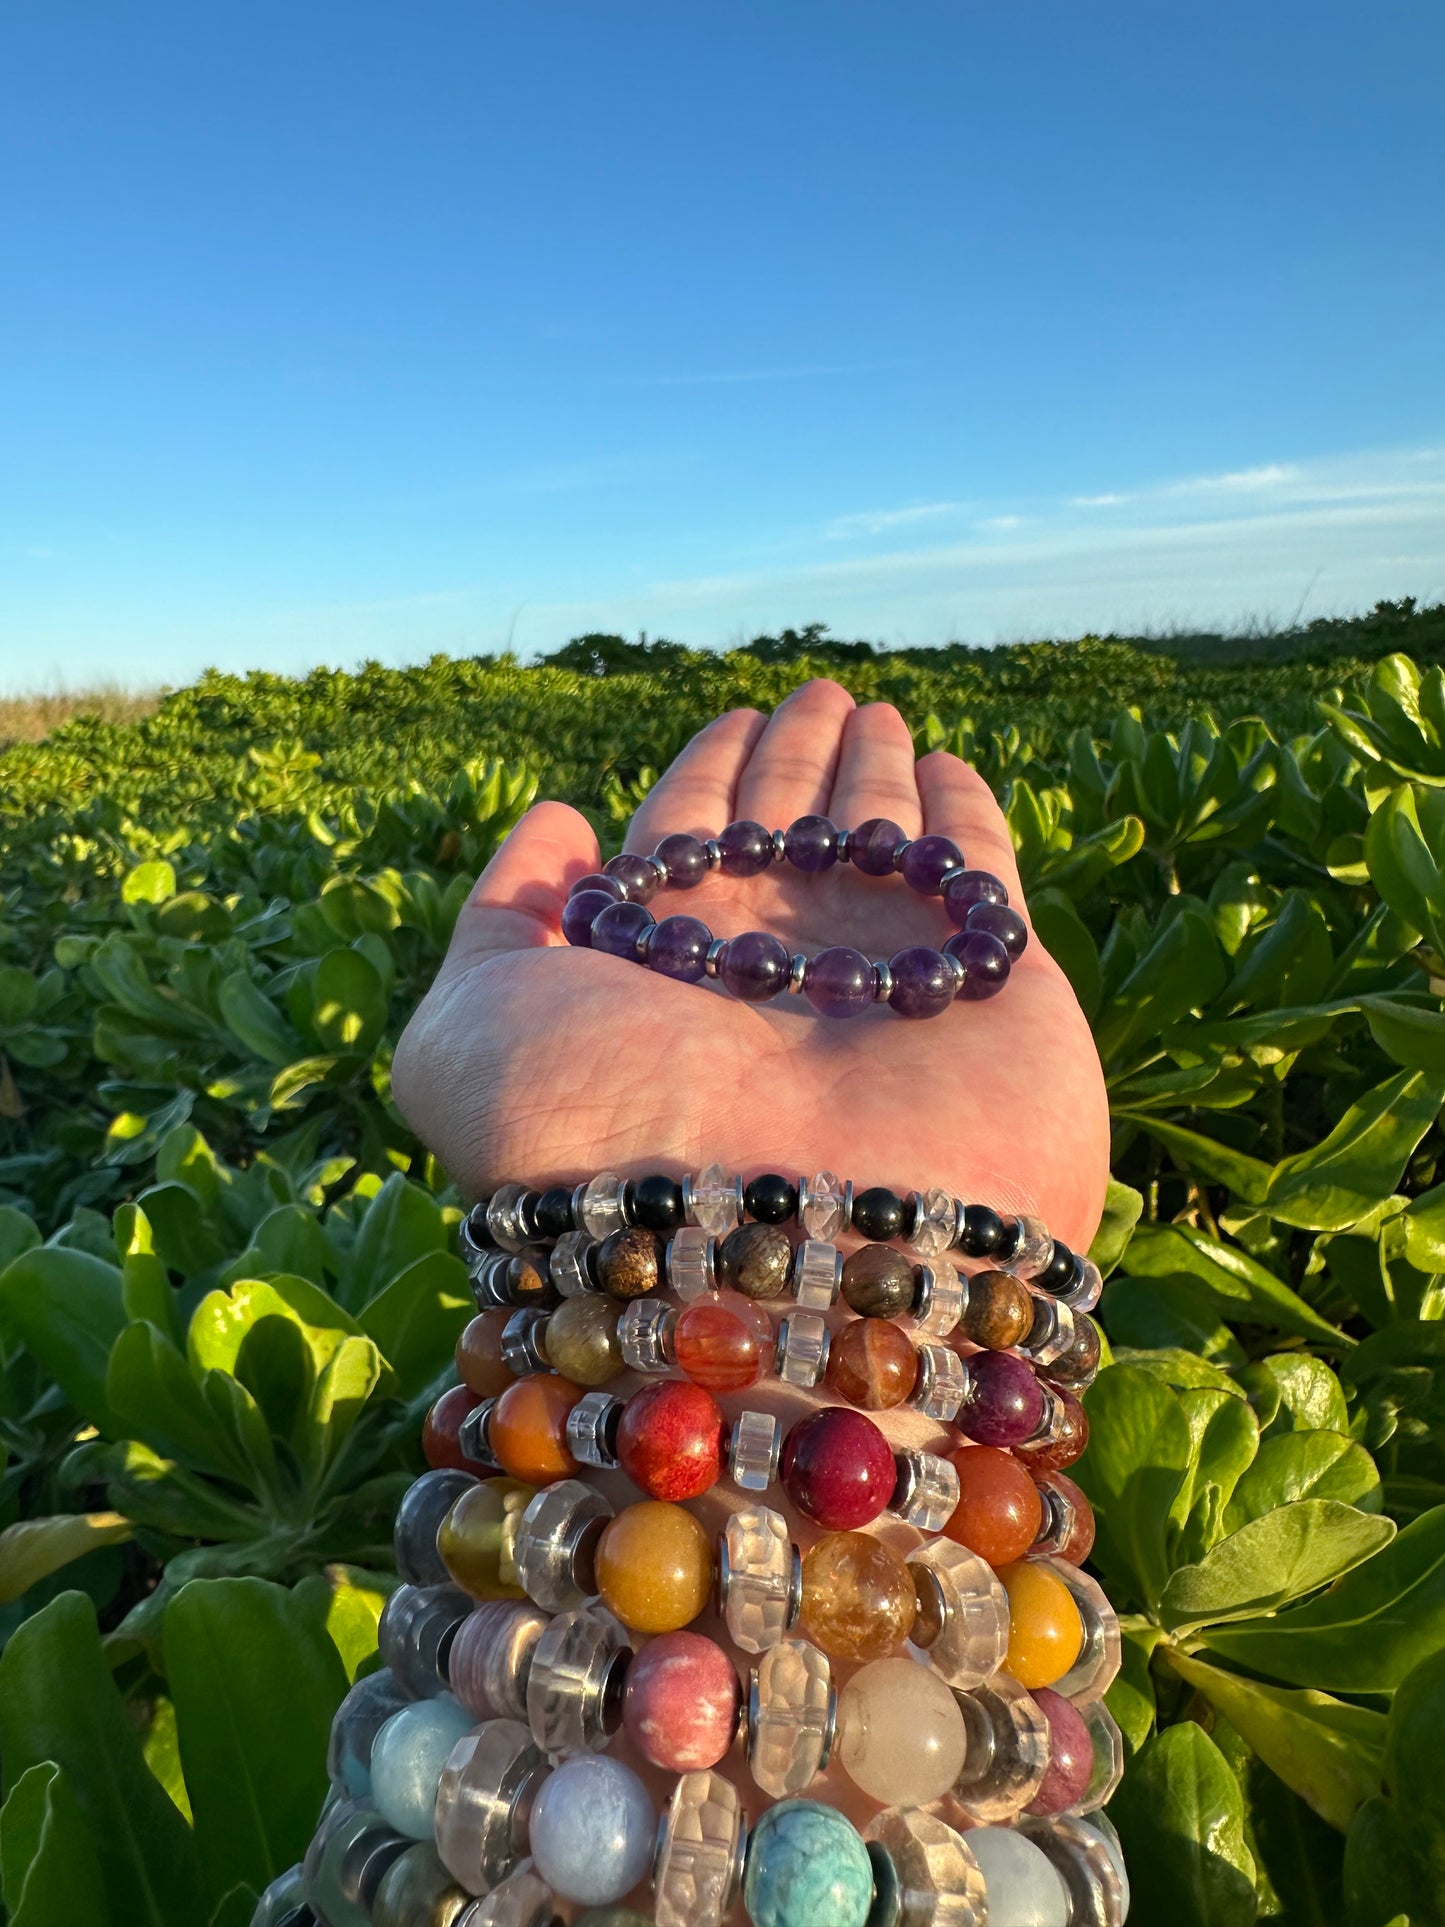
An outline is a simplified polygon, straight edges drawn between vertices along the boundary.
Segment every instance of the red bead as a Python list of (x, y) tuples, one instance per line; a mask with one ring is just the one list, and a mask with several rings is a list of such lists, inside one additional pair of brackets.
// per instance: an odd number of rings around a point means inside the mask
[(895, 1490), (897, 1474), (892, 1451), (881, 1430), (861, 1412), (842, 1406), (816, 1412), (792, 1427), (785, 1444), (781, 1467), (783, 1484), (792, 1502), (811, 1519), (830, 1531), (852, 1530), (868, 1524), (884, 1510)]
[(1089, 1432), (1087, 1416), (1080, 1401), (1062, 1387), (1053, 1387), (1063, 1409), (1053, 1436), (1034, 1445), (1015, 1446), (1016, 1455), (1036, 1477), (1067, 1467), (1079, 1459), (1087, 1447)]
[(652, 1499), (676, 1503), (694, 1498), (709, 1490), (719, 1479), (723, 1414), (710, 1393), (687, 1380), (667, 1380), (649, 1385), (627, 1400), (618, 1425), (615, 1450), (622, 1469)]
[(429, 1464), (432, 1468), (477, 1471), (477, 1464), (466, 1457), (459, 1442), (460, 1425), (482, 1401), (477, 1394), (463, 1384), (446, 1391), (433, 1405), (427, 1415), (422, 1432), (422, 1449)]
[(673, 1350), (678, 1367), (694, 1383), (714, 1392), (733, 1392), (746, 1389), (762, 1376), (772, 1338), (771, 1322), (756, 1304), (734, 1292), (725, 1298), (707, 1295), (681, 1307), (673, 1332)]

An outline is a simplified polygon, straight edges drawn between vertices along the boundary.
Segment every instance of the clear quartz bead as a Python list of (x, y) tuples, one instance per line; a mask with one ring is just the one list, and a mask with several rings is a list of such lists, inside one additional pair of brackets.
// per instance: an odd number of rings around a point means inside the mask
[(809, 1389), (815, 1387), (823, 1376), (829, 1348), (829, 1333), (824, 1319), (814, 1312), (796, 1311), (785, 1316), (779, 1323), (776, 1351), (776, 1371), (779, 1378), (788, 1384)]
[(1003, 1267), (1026, 1281), (1037, 1277), (1047, 1268), (1052, 1259), (1054, 1238), (1040, 1219), (1025, 1216), (1018, 1220), (1018, 1239), (1014, 1254)]
[(712, 1163), (696, 1176), (688, 1175), (683, 1181), (685, 1215), (688, 1226), (703, 1229), (711, 1238), (722, 1239), (741, 1222), (743, 1214), (743, 1188), (741, 1178), (727, 1173), (720, 1164)]
[(1122, 1778), (1125, 1763), (1123, 1737), (1117, 1723), (1102, 1699), (1096, 1699), (1078, 1707), (1092, 1738), (1094, 1763), (1088, 1786), (1080, 1800), (1068, 1811), (1077, 1816), (1090, 1814), (1110, 1801)]
[(509, 1301), (507, 1294), (507, 1274), (511, 1256), (506, 1251), (486, 1251), (471, 1276), (473, 1296), (478, 1308), (483, 1310), (508, 1306)]
[(506, 1182), (496, 1189), (489, 1200), (486, 1213), (488, 1230), (498, 1247), (505, 1252), (514, 1253), (521, 1250), (528, 1241), (518, 1208), (528, 1192), (528, 1186), (515, 1182)]
[(809, 1237), (797, 1246), (793, 1267), (793, 1296), (800, 1308), (813, 1311), (828, 1311), (836, 1302), (842, 1279), (842, 1257), (835, 1244), (824, 1239)]
[(550, 1613), (567, 1611), (583, 1604), (596, 1590), (591, 1556), (614, 1510), (604, 1497), (582, 1481), (569, 1479), (553, 1483), (539, 1491), (527, 1507), (515, 1540), (514, 1559), (519, 1581), (535, 1605)]
[(681, 1775), (662, 1818), (653, 1870), (655, 1927), (719, 1927), (737, 1892), (744, 1860), (747, 1830), (746, 1817), (736, 1788), (720, 1773), (706, 1769)]
[(471, 1894), (482, 1895), (499, 1885), (522, 1858), (525, 1814), (549, 1768), (527, 1727), (518, 1721), (499, 1719), (483, 1723), (457, 1743), (442, 1772), (436, 1800), (436, 1847), (453, 1877)]
[(782, 1515), (768, 1507), (745, 1508), (730, 1516), (720, 1537), (718, 1568), (719, 1605), (732, 1642), (744, 1652), (764, 1652), (782, 1639), (797, 1617), (801, 1593), (801, 1560)]
[(475, 1221), (479, 1215), (484, 1221), (486, 1215), (485, 1208), (479, 1206), (470, 1214), (462, 1219), (458, 1227), (458, 1253), (467, 1270), (468, 1277), (472, 1278), (480, 1265), (491, 1252), (491, 1246), (480, 1241)]
[(532, 1601), (509, 1599), (484, 1602), (475, 1608), (457, 1631), (450, 1647), (447, 1663), (451, 1692), (475, 1720), (525, 1717), (527, 1681), (536, 1644), (551, 1621)]
[(569, 1231), (558, 1239), (551, 1252), (550, 1272), (552, 1282), (563, 1298), (598, 1290), (587, 1269), (586, 1254), (597, 1241), (585, 1231)]
[(474, 1467), (497, 1467), (498, 1463), (490, 1445), (489, 1430), (491, 1419), (497, 1400), (493, 1397), (484, 1400), (468, 1412), (458, 1428), (458, 1444), (462, 1453)]
[(1094, 1814), (1088, 1820), (1069, 1815), (1049, 1819), (1024, 1817), (1018, 1830), (1045, 1854), (1063, 1880), (1069, 1896), (1071, 1927), (1123, 1927), (1129, 1911), (1130, 1891), (1117, 1836), (1103, 1814)]
[(624, 1228), (625, 1221), (622, 1207), (623, 1179), (613, 1172), (603, 1172), (594, 1176), (581, 1190), (580, 1201), (574, 1205), (574, 1218), (579, 1217), (584, 1228), (595, 1239), (604, 1239), (613, 1232)]
[(372, 1903), (387, 1869), (412, 1843), (390, 1829), (373, 1809), (350, 1802), (341, 1802), (326, 1815), (308, 1847), (302, 1872), (306, 1899), (318, 1917), (333, 1927), (370, 1927)]
[(961, 1358), (951, 1347), (939, 1344), (925, 1344), (919, 1348), (918, 1377), (909, 1403), (928, 1417), (944, 1423), (952, 1423), (957, 1416), (965, 1393), (966, 1381)]
[(619, 1463), (615, 1450), (615, 1440), (624, 1402), (606, 1391), (595, 1390), (585, 1394), (568, 1412), (565, 1429), (568, 1449), (579, 1462), (597, 1469), (614, 1470)]
[(956, 1227), (957, 1202), (953, 1195), (935, 1186), (922, 1194), (914, 1193), (915, 1223), (908, 1244), (926, 1258), (938, 1257), (947, 1249), (952, 1241)]
[(731, 1426), (728, 1442), (729, 1474), (734, 1484), (744, 1491), (763, 1492), (771, 1486), (776, 1478), (781, 1449), (781, 1427), (776, 1415), (746, 1409), (737, 1415)]
[(1033, 1322), (1028, 1333), (1018, 1346), (1018, 1350), (1036, 1365), (1045, 1367), (1064, 1354), (1075, 1341), (1076, 1326), (1073, 1314), (1068, 1305), (1039, 1292), (1033, 1295)]
[(975, 1825), (1007, 1822), (1019, 1815), (1037, 1796), (1049, 1762), (1050, 1734), (1047, 1719), (1025, 1688), (1001, 1671), (991, 1679), (967, 1691), (955, 1690), (955, 1698), (964, 1717), (967, 1740), (964, 1764), (954, 1784), (951, 1797)]
[(416, 1922), (425, 1921), (427, 1927), (460, 1927), (476, 1903), (470, 1895), (454, 1883), (430, 1841), (415, 1841), (392, 1863), (377, 1888), (371, 1911), (371, 1927), (416, 1927)]
[(988, 1898), (983, 1874), (963, 1835), (923, 1808), (891, 1807), (876, 1814), (863, 1831), (865, 1841), (884, 1850), (898, 1888), (897, 1927), (987, 1927)]
[(527, 1716), (534, 1740), (545, 1753), (555, 1758), (581, 1751), (603, 1750), (621, 1719), (622, 1686), (631, 1651), (627, 1633), (618, 1620), (600, 1604), (595, 1602), (556, 1616), (539, 1639), (533, 1654), (527, 1687)]
[(1055, 1685), (1055, 1690), (1081, 1708), (1085, 1702), (1101, 1698), (1115, 1680), (1121, 1664), (1121, 1636), (1117, 1615), (1099, 1583), (1078, 1567), (1053, 1557), (1043, 1562), (1072, 1593), (1083, 1625), (1083, 1643), (1074, 1665)]
[(952, 1540), (939, 1537), (910, 1552), (906, 1560), (915, 1588), (917, 1611), (909, 1643), (955, 1689), (970, 1689), (993, 1677), (1007, 1655), (1010, 1620), (1008, 1598), (993, 1569), (983, 1559)]
[(504, 1326), (500, 1346), (501, 1356), (508, 1369), (517, 1377), (528, 1376), (547, 1369), (544, 1347), (548, 1313), (534, 1308), (524, 1308), (513, 1313)]
[(448, 1688), (447, 1658), (453, 1638), (475, 1604), (468, 1594), (451, 1584), (427, 1586), (402, 1585), (390, 1594), (382, 1611), (377, 1633), (379, 1650), (396, 1683), (412, 1698), (434, 1697)]
[(945, 1338), (957, 1328), (966, 1303), (966, 1282), (950, 1263), (941, 1261), (937, 1263), (924, 1263), (918, 1267), (914, 1303), (906, 1321), (910, 1329), (930, 1337)]
[(1078, 1508), (1074, 1499), (1050, 1480), (1043, 1480), (1038, 1486), (1042, 1517), (1039, 1532), (1030, 1551), (1036, 1555), (1055, 1555), (1071, 1542), (1078, 1525)]
[(771, 1647), (752, 1671), (747, 1719), (747, 1753), (753, 1781), (774, 1799), (800, 1794), (827, 1765), (836, 1726), (837, 1698), (827, 1657), (807, 1641), (791, 1638)]
[(558, 1915), (555, 1897), (528, 1859), (522, 1862), (491, 1892), (474, 1902), (467, 1912), (458, 1918), (455, 1927), (553, 1927)]
[(640, 1297), (629, 1300), (617, 1325), (618, 1344), (628, 1369), (639, 1373), (656, 1376), (665, 1375), (673, 1366), (672, 1334), (677, 1318), (677, 1309), (656, 1298)]
[(898, 1474), (894, 1493), (888, 1508), (891, 1513), (925, 1533), (939, 1533), (958, 1508), (961, 1488), (958, 1471), (951, 1461), (925, 1451), (913, 1449), (894, 1456)]
[(668, 1286), (683, 1302), (691, 1301), (715, 1289), (716, 1236), (708, 1230), (697, 1226), (683, 1226), (674, 1232), (666, 1247), (665, 1260)]
[(848, 1226), (851, 1215), (851, 1183), (845, 1185), (834, 1173), (825, 1171), (799, 1181), (798, 1220), (810, 1240), (835, 1240)]
[(1103, 1289), (1103, 1280), (1098, 1266), (1086, 1256), (1080, 1255), (1076, 1283), (1065, 1293), (1060, 1295), (1072, 1310), (1083, 1312), (1092, 1311), (1098, 1301)]

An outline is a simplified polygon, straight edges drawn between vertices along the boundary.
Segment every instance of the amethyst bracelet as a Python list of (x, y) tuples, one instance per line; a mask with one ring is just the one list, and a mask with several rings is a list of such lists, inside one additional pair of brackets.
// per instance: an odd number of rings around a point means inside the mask
[[(981, 1000), (998, 993), (1027, 943), (1027, 929), (997, 876), (967, 867), (956, 843), (940, 834), (908, 839), (898, 824), (879, 817), (842, 832), (824, 815), (806, 815), (779, 832), (747, 820), (730, 824), (714, 840), (678, 833), (664, 837), (650, 857), (624, 852), (573, 885), (561, 921), (567, 943), (635, 961), (678, 981), (697, 982), (711, 976), (740, 1001), (764, 1004), (785, 991), (803, 995), (821, 1016), (850, 1018), (881, 1002), (910, 1019), (941, 1015), (956, 999)], [(958, 928), (940, 949), (915, 944), (876, 964), (851, 946), (835, 945), (812, 956), (791, 953), (778, 936), (757, 930), (720, 940), (698, 918), (679, 914), (656, 921), (646, 906), (660, 888), (693, 889), (712, 868), (734, 877), (751, 877), (784, 860), (809, 875), (846, 861), (866, 876), (898, 874), (920, 895), (939, 897)]]

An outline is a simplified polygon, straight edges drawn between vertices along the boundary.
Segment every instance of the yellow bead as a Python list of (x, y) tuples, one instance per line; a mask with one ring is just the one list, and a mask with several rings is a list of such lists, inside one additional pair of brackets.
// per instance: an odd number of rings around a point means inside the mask
[(679, 1504), (647, 1500), (625, 1508), (606, 1526), (595, 1555), (596, 1582), (604, 1604), (629, 1628), (650, 1635), (682, 1629), (702, 1613), (708, 1602), (713, 1580), (713, 1553), (709, 1536), (694, 1516)]
[(479, 1600), (524, 1597), (513, 1558), (516, 1534), (526, 1507), (535, 1494), (534, 1488), (508, 1478), (494, 1478), (473, 1486), (457, 1500), (437, 1531), (437, 1549), (454, 1582)]
[(1084, 1637), (1079, 1610), (1070, 1591), (1054, 1573), (1038, 1562), (1024, 1561), (1000, 1569), (998, 1575), (1008, 1596), (1010, 1612), (1009, 1644), (1004, 1668), (1027, 1689), (1049, 1687), (1064, 1676), (1077, 1659)]

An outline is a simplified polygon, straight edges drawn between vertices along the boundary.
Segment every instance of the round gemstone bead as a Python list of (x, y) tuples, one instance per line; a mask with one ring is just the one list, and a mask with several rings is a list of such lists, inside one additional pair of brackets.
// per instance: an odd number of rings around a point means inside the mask
[(887, 1545), (863, 1532), (835, 1532), (824, 1535), (804, 1554), (798, 1630), (834, 1659), (861, 1661), (877, 1660), (897, 1651), (913, 1627), (918, 1604), (913, 1579), (901, 1558)]
[(959, 1233), (956, 1241), (958, 1249), (967, 1256), (978, 1258), (989, 1257), (998, 1251), (1004, 1240), (1005, 1224), (1001, 1216), (989, 1207), (976, 1204), (964, 1205), (960, 1215)]
[(1029, 1363), (1011, 1353), (986, 1351), (968, 1359), (969, 1392), (957, 1423), (966, 1436), (984, 1445), (1012, 1446), (1034, 1434), (1044, 1414), (1044, 1392)]
[(969, 910), (963, 927), (968, 933), (984, 932), (996, 938), (1003, 945), (1012, 963), (1022, 955), (1028, 943), (1027, 927), (1018, 912), (1006, 906), (980, 902)]
[(702, 881), (707, 873), (707, 857), (702, 841), (688, 833), (674, 833), (662, 838), (653, 854), (666, 870), (668, 886), (683, 889), (692, 888)]
[(944, 883), (942, 891), (944, 906), (950, 917), (961, 927), (971, 909), (978, 904), (1008, 905), (1008, 892), (999, 878), (983, 870), (963, 870), (956, 873)]
[(750, 1218), (766, 1224), (781, 1224), (793, 1218), (799, 1208), (797, 1187), (781, 1174), (767, 1173), (754, 1178), (746, 1187), (744, 1196), (745, 1210)]
[(422, 1430), (422, 1447), (424, 1455), (432, 1467), (475, 1471), (477, 1467), (462, 1448), (459, 1437), (460, 1424), (481, 1401), (480, 1397), (465, 1385), (453, 1387), (439, 1398), (428, 1411)]
[(767, 869), (773, 862), (773, 847), (770, 833), (763, 825), (745, 818), (727, 825), (717, 838), (721, 856), (721, 869), (723, 874), (736, 877), (748, 877), (756, 875)]
[(885, 1510), (897, 1479), (892, 1450), (879, 1428), (859, 1412), (840, 1406), (817, 1411), (793, 1426), (787, 1436), (781, 1466), (781, 1479), (794, 1505), (828, 1531), (847, 1531), (867, 1524)]
[(610, 904), (598, 914), (592, 926), (590, 947), (599, 952), (634, 962), (639, 962), (638, 945), (641, 938), (655, 927), (652, 915), (638, 902), (630, 900), (625, 902)]
[(723, 1414), (710, 1392), (686, 1379), (668, 1379), (645, 1387), (627, 1399), (617, 1429), (615, 1449), (622, 1470), (651, 1498), (675, 1503), (694, 1498), (709, 1490), (719, 1479)]
[(699, 1616), (707, 1604), (713, 1576), (713, 1555), (708, 1535), (695, 1517), (679, 1505), (649, 1500), (627, 1507), (608, 1523), (598, 1543), (595, 1558), (597, 1588), (605, 1604), (628, 1628), (648, 1635), (678, 1630)]
[(853, 1825), (835, 1808), (800, 1799), (787, 1799), (769, 1808), (757, 1822), (749, 1839), (742, 1901), (753, 1927), (864, 1927), (873, 1899), (873, 1872), (867, 1850)]
[(680, 1309), (671, 1335), (676, 1364), (694, 1384), (713, 1392), (738, 1392), (752, 1385), (763, 1375), (771, 1348), (772, 1330), (769, 1318), (747, 1299), (732, 1292), (725, 1297), (713, 1294), (694, 1300)]
[(377, 1733), (371, 1754), (371, 1800), (385, 1822), (410, 1839), (427, 1840), (434, 1836), (434, 1809), (441, 1773), (453, 1748), (473, 1724), (472, 1717), (449, 1693), (417, 1701), (394, 1714)]
[(982, 1871), (987, 1889), (989, 1927), (1068, 1927), (1070, 1912), (1068, 1894), (1061, 1876), (1038, 1846), (1013, 1829), (989, 1826), (970, 1829), (965, 1838)]
[(720, 1280), (750, 1299), (769, 1299), (777, 1297), (786, 1290), (792, 1261), (792, 1246), (787, 1234), (774, 1224), (751, 1223), (737, 1226), (722, 1240), (717, 1256)]
[(640, 1226), (633, 1226), (615, 1230), (603, 1239), (597, 1253), (597, 1276), (604, 1291), (617, 1298), (631, 1299), (656, 1290), (661, 1278), (662, 1252), (657, 1233)]
[(1049, 1376), (1056, 1384), (1077, 1392), (1092, 1384), (1099, 1370), (1102, 1350), (1101, 1336), (1097, 1323), (1085, 1313), (1076, 1313), (1074, 1320), (1074, 1338), (1069, 1348), (1050, 1363)]
[(677, 1181), (662, 1175), (653, 1175), (633, 1182), (631, 1193), (633, 1222), (657, 1233), (670, 1233), (684, 1222), (684, 1204), (681, 1186)]
[(902, 1404), (913, 1392), (918, 1370), (918, 1354), (912, 1341), (900, 1327), (879, 1318), (859, 1318), (841, 1327), (831, 1338), (825, 1377), (829, 1386), (851, 1404), (870, 1411), (891, 1409)]
[(619, 1315), (618, 1307), (602, 1295), (588, 1293), (567, 1298), (550, 1314), (545, 1331), (546, 1360), (570, 1384), (594, 1388), (611, 1382), (624, 1368), (617, 1332)]
[(599, 889), (587, 889), (570, 896), (563, 908), (561, 919), (561, 931), (567, 943), (575, 947), (592, 947), (592, 926), (599, 915), (613, 903), (621, 900), (617, 894)]
[(720, 959), (719, 976), (726, 989), (739, 1000), (750, 1003), (766, 1002), (777, 996), (786, 988), (791, 972), (791, 954), (779, 938), (767, 932), (747, 932), (728, 941)]
[(889, 1319), (911, 1308), (915, 1291), (913, 1267), (901, 1253), (886, 1244), (865, 1245), (849, 1255), (843, 1266), (842, 1294), (849, 1307), (863, 1317)]
[(1006, 1350), (1017, 1345), (1030, 1331), (1033, 1321), (1033, 1299), (1027, 1287), (1011, 1273), (986, 1271), (969, 1278), (965, 1306), (959, 1329), (962, 1336), (974, 1344), (992, 1350)]
[(350, 1689), (333, 1718), (328, 1742), (327, 1771), (331, 1783), (345, 1798), (365, 1800), (370, 1792), (370, 1763), (376, 1735), (393, 1714), (411, 1702), (412, 1696), (387, 1666), (358, 1680)]
[(571, 1231), (573, 1227), (571, 1204), (572, 1194), (570, 1187), (556, 1186), (544, 1191), (539, 1197), (535, 1213), (538, 1237), (555, 1239)]
[(898, 866), (904, 879), (912, 889), (923, 895), (940, 895), (942, 879), (948, 870), (961, 867), (963, 858), (957, 844), (945, 836), (929, 834), (910, 842), (900, 858)]
[[(430, 1927), (453, 1927), (474, 1904), (473, 1897), (453, 1881), (429, 1839), (409, 1846), (387, 1869), (377, 1886), (371, 1906), (370, 1927), (409, 1927), (422, 1920)], [(292, 1924), (296, 1927), (306, 1916), (298, 1916)], [(254, 1916), (251, 1927), (258, 1927)]]
[(1038, 1536), (1042, 1513), (1037, 1486), (1017, 1460), (1008, 1452), (985, 1444), (962, 1447), (951, 1456), (959, 1477), (960, 1497), (958, 1508), (943, 1529), (947, 1536), (996, 1567), (1009, 1565), (1025, 1556)]
[(843, 1019), (860, 1015), (874, 1004), (874, 975), (872, 963), (861, 953), (849, 945), (825, 947), (808, 962), (804, 978), (804, 994), (815, 1009), (824, 1017)]
[(566, 1418), (581, 1395), (581, 1388), (554, 1374), (544, 1373), (517, 1380), (498, 1399), (492, 1413), (489, 1430), (490, 1446), (500, 1466), (514, 1478), (538, 1487), (574, 1475), (579, 1467), (566, 1442)]
[(568, 895), (569, 900), (589, 890), (599, 890), (613, 901), (622, 901), (626, 893), (616, 878), (608, 876), (603, 870), (585, 874), (569, 886)]
[(957, 995), (968, 1001), (985, 1000), (997, 994), (1007, 981), (1011, 967), (1008, 952), (997, 938), (984, 931), (962, 931), (948, 938), (943, 949), (963, 966), (964, 982)]
[(1093, 1742), (1086, 1722), (1071, 1702), (1052, 1689), (1044, 1687), (1034, 1690), (1035, 1701), (1048, 1722), (1050, 1737), (1049, 1765), (1037, 1795), (1026, 1811), (1035, 1815), (1050, 1815), (1062, 1812), (1083, 1798), (1092, 1775), (1094, 1760)]
[(513, 1557), (517, 1531), (523, 1514), (534, 1495), (532, 1488), (513, 1480), (496, 1478), (477, 1483), (458, 1499), (438, 1528), (437, 1547), (449, 1576), (474, 1599), (491, 1599), (520, 1596), (521, 1590)]
[(533, 1653), (550, 1617), (528, 1600), (492, 1600), (479, 1605), (464, 1619), (452, 1638), (446, 1661), (450, 1689), (475, 1722), (497, 1718), (526, 1719), (526, 1686)]
[(649, 902), (660, 886), (660, 880), (652, 863), (645, 857), (629, 852), (613, 856), (603, 865), (603, 874), (614, 879), (622, 888), (628, 900), (641, 904)]
[(1063, 1469), (1075, 1463), (1083, 1454), (1087, 1446), (1089, 1431), (1087, 1415), (1083, 1406), (1070, 1392), (1060, 1389), (1057, 1394), (1061, 1410), (1049, 1436), (1032, 1445), (1024, 1444), (1017, 1448), (1029, 1470), (1039, 1476)]
[(584, 1754), (565, 1761), (544, 1780), (534, 1802), (528, 1824), (528, 1840), (537, 1871), (555, 1893), (565, 1900), (592, 1905), (617, 1902), (643, 1879), (651, 1860), (657, 1817), (651, 1798), (639, 1777), (621, 1761), (604, 1755)]
[(805, 873), (817, 873), (832, 867), (837, 859), (838, 830), (826, 815), (810, 814), (797, 818), (784, 833), (784, 847), (786, 859), (794, 868)]
[(836, 1757), (855, 1784), (874, 1799), (886, 1804), (926, 1805), (944, 1796), (964, 1763), (966, 1728), (951, 1690), (938, 1674), (901, 1655), (873, 1662), (856, 1672), (843, 1690), (838, 1707)]
[(939, 1015), (950, 1007), (957, 993), (957, 980), (954, 972), (942, 953), (927, 946), (911, 946), (896, 953), (888, 962), (893, 984), (888, 998), (891, 1006), (900, 1016), (912, 1019), (925, 1019)]
[(1042, 1563), (1026, 1560), (1003, 1569), (999, 1574), (1010, 1602), (1010, 1632), (1006, 1668), (1012, 1676), (1031, 1691), (1054, 1684), (1071, 1669), (1083, 1644), (1083, 1627), (1079, 1609), (1068, 1587)]
[(852, 1216), (852, 1227), (864, 1238), (878, 1242), (901, 1236), (905, 1219), (905, 1202), (894, 1192), (882, 1186), (870, 1187), (855, 1195)]
[(681, 1629), (647, 1641), (629, 1668), (623, 1702), (623, 1724), (636, 1747), (653, 1765), (678, 1773), (711, 1768), (728, 1753), (737, 1731), (741, 1689), (733, 1663), (715, 1641)]
[(898, 824), (889, 819), (869, 818), (852, 831), (849, 847), (849, 861), (863, 874), (876, 877), (891, 874), (895, 868), (898, 855), (907, 841), (906, 834)]
[(705, 958), (713, 937), (710, 929), (696, 917), (675, 914), (663, 919), (656, 925), (647, 957), (648, 967), (656, 973), (680, 982), (697, 983), (705, 977)]

